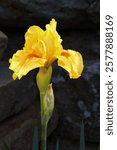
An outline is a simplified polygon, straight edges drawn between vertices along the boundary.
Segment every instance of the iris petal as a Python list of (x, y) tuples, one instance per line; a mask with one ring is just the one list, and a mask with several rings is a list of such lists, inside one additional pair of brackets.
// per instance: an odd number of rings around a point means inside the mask
[(40, 41), (44, 35), (44, 32), (40, 27), (36, 26), (31, 26), (27, 31), (25, 34), (25, 43), (24, 47), (28, 49), (28, 50), (32, 50), (33, 48), (33, 44), (34, 46), (37, 42), (38, 44), (39, 39)]
[(33, 69), (40, 67), (43, 67), (45, 65), (46, 61), (46, 59), (39, 58), (38, 55), (31, 53), (27, 52), (29, 51), (21, 50), (19, 50), (14, 54), (12, 59), (10, 59), (10, 63), (11, 63), (9, 67), (9, 69), (10, 69), (14, 71), (13, 78), (14, 79), (16, 79), (18, 77), (20, 80), (21, 78), (21, 77), (25, 75), (30, 71)]
[(45, 58), (46, 56), (46, 52), (45, 43), (43, 42), (44, 32), (40, 27), (36, 26), (31, 26), (27, 31), (25, 35), (25, 42), (24, 49), (31, 52), (37, 53), (41, 56), (39, 57)]
[(46, 54), (47, 57), (46, 57), (48, 60), (48, 64), (51, 64), (49, 63), (54, 61), (52, 60), (55, 60), (61, 53), (63, 49), (61, 44), (62, 40), (59, 34), (57, 33), (56, 28), (57, 22), (54, 20), (56, 19), (52, 19), (49, 25), (48, 23), (46, 26), (46, 29), (44, 39), (44, 41), (46, 45), (46, 52), (47, 56)]
[(79, 77), (80, 77), (84, 67), (82, 57), (80, 53), (72, 50), (63, 50), (63, 52), (62, 52), (60, 57), (58, 59), (58, 65), (65, 69), (65, 70), (69, 72), (70, 79), (71, 78), (75, 79)]

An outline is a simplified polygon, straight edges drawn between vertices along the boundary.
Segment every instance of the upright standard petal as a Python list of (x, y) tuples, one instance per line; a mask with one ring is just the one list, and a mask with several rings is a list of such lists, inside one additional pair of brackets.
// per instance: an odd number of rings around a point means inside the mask
[(25, 35), (25, 40), (24, 49), (33, 53), (36, 53), (40, 56), (38, 57), (45, 58), (46, 58), (46, 49), (45, 44), (43, 40), (45, 30), (44, 32), (40, 27), (36, 26), (31, 26), (27, 31)]
[(36, 26), (33, 26), (29, 27), (29, 28), (25, 34), (25, 43), (24, 47), (25, 47), (29, 50), (33, 50), (34, 49), (34, 45), (38, 43), (38, 41), (42, 40), (43, 36), (44, 36), (44, 32), (40, 27)]
[(72, 50), (63, 50), (63, 52), (62, 52), (60, 57), (58, 59), (58, 65), (60, 66), (69, 72), (70, 79), (71, 78), (75, 79), (79, 77), (80, 77), (84, 67), (83, 62), (83, 61), (82, 57), (80, 53)]
[(45, 65), (46, 61), (46, 59), (39, 58), (38, 55), (37, 55), (33, 53), (29, 53), (28, 51), (24, 50), (19, 50), (13, 55), (12, 59), (9, 60), (10, 64), (9, 69), (12, 69), (10, 70), (14, 71), (13, 77), (14, 81), (17, 77), (20, 79), (30, 71), (33, 69), (40, 67), (43, 67)]
[(61, 44), (62, 40), (59, 34), (57, 33), (56, 29), (57, 21), (56, 23), (55, 19), (53, 19), (49, 22), (51, 23), (46, 25), (46, 29), (44, 38), (44, 42), (46, 46), (46, 58), (48, 61), (48, 65), (50, 65), (59, 55), (60, 57), (61, 52), (63, 49)]

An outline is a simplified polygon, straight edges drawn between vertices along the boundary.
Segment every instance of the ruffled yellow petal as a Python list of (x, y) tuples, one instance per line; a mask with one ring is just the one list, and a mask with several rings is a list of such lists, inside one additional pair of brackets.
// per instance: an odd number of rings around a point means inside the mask
[(52, 19), (49, 25), (48, 23), (46, 26), (46, 30), (45, 33), (44, 40), (46, 47), (46, 58), (48, 61), (48, 65), (49, 65), (59, 56), (60, 56), (61, 53), (63, 49), (61, 44), (62, 40), (58, 33), (57, 33), (56, 29), (57, 21), (56, 23), (55, 19)]
[(29, 50), (33, 50), (33, 46), (37, 43), (38, 43), (39, 39), (40, 41), (44, 35), (44, 32), (40, 27), (36, 26), (33, 26), (29, 27), (29, 28), (25, 34), (25, 43), (24, 47), (25, 47)]
[(60, 44), (62, 41), (61, 37), (60, 36), (57, 32), (56, 30), (57, 22), (56, 23), (55, 19), (53, 19), (49, 22), (51, 23), (46, 25), (46, 30), (50, 32), (52, 33), (50, 34), (54, 34), (53, 35)]
[(62, 40), (58, 33), (57, 33), (56, 29), (57, 21), (56, 23), (55, 19), (52, 19), (49, 24), (46, 25), (46, 29), (45, 31), (40, 28), (41, 27), (35, 26), (31, 26), (27, 31), (25, 35), (25, 42), (24, 49), (31, 52), (38, 53), (40, 54), (40, 57), (46, 59), (47, 61), (46, 67), (50, 66), (55, 59), (60, 55), (63, 49), (61, 44)]
[(36, 26), (31, 26), (27, 31), (25, 35), (25, 42), (24, 49), (31, 52), (36, 53), (38, 53), (39, 54), (41, 58), (46, 58), (46, 49), (45, 44), (43, 40), (44, 34), (44, 32), (40, 27)]
[(64, 50), (61, 54), (61, 55), (58, 59), (58, 65), (60, 66), (69, 72), (70, 79), (71, 78), (75, 79), (79, 77), (80, 77), (84, 67), (83, 62), (83, 61), (82, 57), (80, 53), (72, 50)]
[(24, 50), (19, 50), (13, 55), (12, 59), (9, 60), (10, 64), (9, 69), (11, 69), (13, 72), (14, 70), (13, 79), (16, 79), (18, 77), (20, 79), (30, 71), (33, 69), (40, 67), (43, 67), (45, 65), (46, 61), (46, 59), (39, 58), (39, 56), (34, 53), (29, 53), (28, 51)]

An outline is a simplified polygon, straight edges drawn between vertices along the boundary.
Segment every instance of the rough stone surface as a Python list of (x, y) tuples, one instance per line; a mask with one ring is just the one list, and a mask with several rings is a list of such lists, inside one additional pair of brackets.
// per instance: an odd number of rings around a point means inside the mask
[(100, 116), (99, 112), (100, 108), (100, 97), (99, 93), (100, 89), (99, 80), (100, 82), (99, 73), (99, 60), (94, 60), (90, 61), (86, 61), (85, 64), (85, 69), (82, 76), (77, 80), (70, 80), (67, 73), (62, 71), (61, 73), (61, 69), (57, 68), (58, 76), (58, 80), (56, 80), (53, 76), (53, 81), (54, 88), (56, 100), (56, 106), (58, 109), (60, 115), (60, 119), (59, 124), (57, 130), (57, 134), (62, 138), (68, 138), (72, 140), (78, 140), (80, 136), (80, 125), (83, 119), (85, 126), (85, 132), (86, 140), (89, 141), (95, 142), (99, 142), (100, 134), (99, 136), (100, 130)]
[[(4, 150), (5, 149), (4, 144), (5, 143), (13, 150), (22, 150), (22, 148), (25, 150), (31, 150), (32, 144), (33, 135), (34, 131), (34, 127), (38, 127), (39, 131), (39, 139), (40, 137), (40, 106), (39, 102), (35, 101), (28, 109), (19, 114), (12, 117), (13, 118), (8, 119), (0, 124), (0, 150)], [(58, 114), (56, 110), (55, 110), (52, 117), (50, 123), (49, 121), (48, 131), (48, 135), (50, 135), (56, 127), (57, 126), (58, 118)]]
[(0, 68), (3, 68), (1, 69), (0, 70), (0, 122), (5, 119), (11, 116), (16, 114), (25, 109), (36, 99), (37, 95), (38, 94), (36, 85), (34, 80), (33, 73), (31, 73), (25, 77), (20, 80), (14, 81), (12, 78), (12, 73), (8, 68), (8, 63), (6, 62), (0, 62)]
[(70, 1), (64, 0), (56, 0), (58, 1), (52, 0), (39, 0), (41, 1), (35, 0), (31, 1), (31, 0), (5, 0), (1, 0), (0, 3), (0, 18), (1, 24), (0, 22), (0, 27), (26, 27), (32, 24), (40, 24), (44, 25), (46, 23), (52, 18), (56, 18), (60, 26), (58, 27), (63, 28), (91, 28), (89, 29), (96, 28), (98, 25), (99, 27), (100, 4), (99, 0), (74, 0)]
[(69, 30), (67, 31), (61, 32), (60, 34), (63, 40), (63, 45), (65, 49), (69, 49), (69, 48), (80, 52), (82, 53), (84, 60), (86, 60), (90, 58), (91, 59), (93, 59), (98, 58), (99, 60), (100, 52), (100, 36), (99, 36), (97, 31), (93, 32), (95, 31), (87, 31), (73, 30)]
[(1, 30), (0, 32), (0, 59), (1, 59), (4, 52), (4, 51), (7, 47), (8, 38), (7, 35), (5, 35)]

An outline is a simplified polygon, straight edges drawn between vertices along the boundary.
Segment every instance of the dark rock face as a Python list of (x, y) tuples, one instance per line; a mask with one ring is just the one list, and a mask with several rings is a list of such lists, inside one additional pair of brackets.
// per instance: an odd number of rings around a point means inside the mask
[[(39, 139), (40, 137), (40, 132), (41, 134), (40, 127), (40, 106), (39, 102), (35, 102), (37, 101), (33, 102), (31, 106), (26, 110), (22, 112), (18, 115), (16, 115), (4, 122), (0, 123), (0, 150), (4, 150), (5, 149), (4, 144), (5, 143), (13, 150), (22, 150), (22, 148), (26, 150), (31, 150), (32, 144), (33, 135), (34, 131), (34, 127), (38, 127), (39, 131)], [(56, 128), (58, 120), (58, 114), (56, 110), (55, 110), (52, 117), (50, 123), (49, 121), (48, 131), (48, 135), (52, 134), (50, 133)]]
[(0, 3), (0, 18), (1, 22), (0, 27), (27, 27), (32, 24), (40, 24), (44, 25), (45, 24), (52, 18), (53, 18), (57, 19), (60, 28), (91, 28), (89, 29), (96, 28), (99, 24), (99, 14), (100, 14), (99, 10), (100, 5), (98, 0), (78, 0), (80, 1), (74, 0), (70, 1), (64, 0), (56, 0), (58, 1), (50, 0), (42, 0), (40, 1), (36, 0), (30, 1), (32, 0), (18, 0), (20, 1), (14, 0), (1, 0)]
[(70, 30), (60, 33), (63, 40), (63, 45), (65, 49), (69, 49), (69, 48), (74, 50), (77, 51), (81, 52), (82, 56), (83, 54), (83, 58), (84, 60), (91, 59), (89, 60), (95, 59), (99, 59), (100, 53), (100, 45), (99, 40), (100, 42), (99, 36), (97, 30), (96, 32), (92, 31), (88, 31), (72, 30), (68, 31)]
[(78, 140), (80, 136), (80, 125), (83, 119), (85, 126), (85, 131), (86, 141), (95, 142), (99, 142), (100, 134), (100, 66), (99, 55), (100, 57), (99, 37), (98, 32), (84, 31), (79, 31), (75, 30), (73, 31), (66, 31), (61, 35), (64, 40), (63, 41), (64, 48), (67, 49), (69, 48), (80, 51), (83, 56), (84, 62), (84, 70), (82, 75), (79, 79), (75, 80), (70, 80), (68, 74), (62, 68), (58, 68), (55, 64), (52, 83), (53, 81), (54, 88), (56, 100), (56, 106), (58, 109), (60, 115), (60, 119), (56, 133), (59, 136), (63, 139)]
[(100, 137), (99, 132), (100, 134), (100, 116), (99, 112), (100, 108), (100, 104), (99, 97), (100, 99), (99, 92), (99, 79), (100, 81), (99, 72), (99, 62), (98, 60), (96, 61), (89, 61), (85, 62), (85, 69), (82, 76), (77, 80), (70, 80), (69, 77), (62, 74), (61, 69), (59, 71), (58, 67), (57, 69), (59, 73), (59, 79), (58, 81), (53, 79), (53, 83), (54, 81), (56, 83), (54, 87), (55, 94), (56, 100), (56, 106), (58, 109), (60, 115), (60, 119), (58, 127), (56, 131), (57, 135), (64, 139), (68, 138), (72, 140), (78, 140), (80, 136), (80, 126), (83, 119), (85, 126), (85, 132), (86, 140), (89, 141), (98, 142)]
[[(4, 142), (12, 148), (10, 149), (17, 150), (22, 150), (22, 147), (27, 150), (31, 150), (32, 145), (32, 141), (34, 129), (36, 125), (39, 129), (39, 138), (41, 133), (40, 128), (40, 108), (39, 95), (34, 78), (34, 73), (30, 73), (25, 77), (22, 78), (22, 80), (13, 81), (11, 77), (12, 76), (12, 72), (8, 69), (8, 63), (6, 62), (0, 62), (0, 73), (0, 150), (5, 149), (4, 144)], [(48, 135), (52, 134), (50, 133), (56, 128), (58, 120), (58, 114), (56, 109), (55, 109), (52, 117), (50, 123), (49, 121), (48, 130)]]
[(36, 99), (37, 95), (38, 94), (36, 85), (33, 78), (33, 75), (30, 74), (29, 76), (22, 78), (22, 80), (13, 81), (12, 77), (12, 73), (8, 68), (8, 63), (4, 62), (0, 62), (0, 68), (3, 68), (1, 69), (0, 70), (0, 122), (5, 119), (11, 116), (16, 114), (25, 109)]
[(8, 39), (7, 35), (5, 35), (1, 30), (0, 33), (0, 61), (2, 57), (4, 52), (7, 47)]

